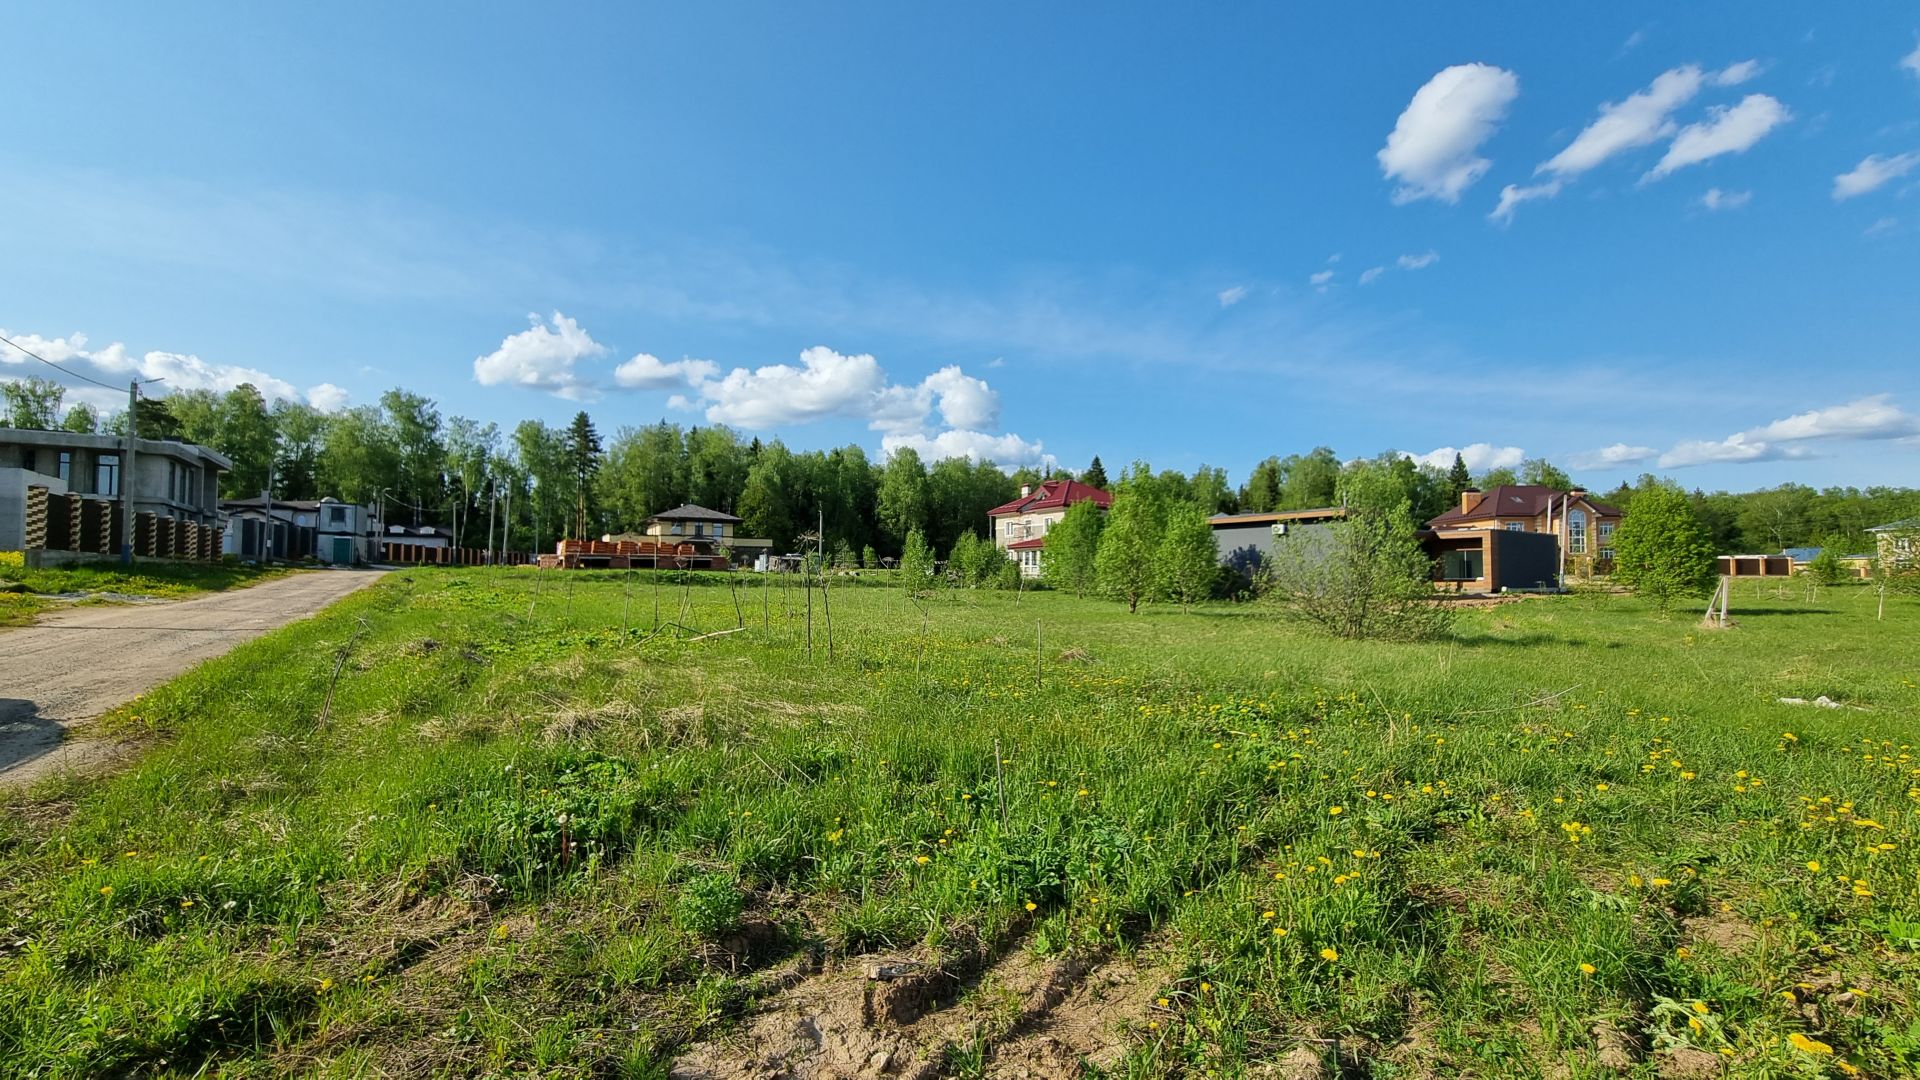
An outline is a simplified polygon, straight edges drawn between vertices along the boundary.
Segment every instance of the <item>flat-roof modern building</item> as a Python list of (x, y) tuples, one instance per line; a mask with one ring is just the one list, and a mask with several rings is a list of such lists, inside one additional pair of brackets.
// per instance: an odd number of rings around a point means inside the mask
[[(126, 465), (127, 439), (113, 435), (0, 427), (0, 550), (20, 550), (29, 546), (31, 490), (38, 489), (49, 496), (80, 499), (108, 517), (124, 511), (125, 496), (131, 495), (131, 511), (137, 516), (147, 514), (162, 522), (190, 524), (209, 531), (219, 527), (218, 491), (220, 474), (231, 469), (231, 460), (206, 447), (169, 439), (137, 439), (131, 476)], [(119, 550), (116, 537), (110, 550)]]

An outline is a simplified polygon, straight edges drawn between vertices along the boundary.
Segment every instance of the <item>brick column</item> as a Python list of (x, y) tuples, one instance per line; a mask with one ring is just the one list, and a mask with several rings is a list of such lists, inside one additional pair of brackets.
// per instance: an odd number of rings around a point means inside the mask
[(24, 518), (24, 548), (30, 550), (46, 548), (48, 503), (49, 489), (44, 486), (28, 486), (26, 494), (26, 510)]

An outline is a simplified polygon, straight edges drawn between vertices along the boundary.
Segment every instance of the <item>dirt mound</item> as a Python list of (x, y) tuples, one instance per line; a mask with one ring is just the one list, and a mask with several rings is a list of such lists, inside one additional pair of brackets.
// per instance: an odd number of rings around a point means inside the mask
[(786, 981), (753, 1016), (722, 1038), (690, 1048), (675, 1061), (671, 1075), (682, 1080), (800, 1080), (870, 1076), (934, 1077), (969, 1059), (983, 1062), (988, 1077), (1079, 1078), (1086, 1064), (1113, 1064), (1129, 1047), (1129, 1031), (1150, 1021), (1162, 974), (1137, 957), (1117, 958), (1101, 953), (1073, 953), (1050, 957), (1035, 955), (1018, 938), (938, 963), (928, 958), (849, 959), (825, 963), (816, 974)]

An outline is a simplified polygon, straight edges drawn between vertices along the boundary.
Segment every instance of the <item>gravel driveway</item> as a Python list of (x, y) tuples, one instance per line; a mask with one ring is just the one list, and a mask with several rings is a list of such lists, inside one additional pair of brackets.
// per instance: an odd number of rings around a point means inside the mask
[(222, 655), (239, 644), (314, 613), (382, 576), (378, 571), (331, 570), (300, 573), (248, 587), (177, 602), (78, 608), (45, 616), (32, 626), (0, 632), (0, 786), (24, 785), (54, 773), (98, 767), (116, 758), (124, 745), (112, 739), (86, 739), (85, 726), (95, 718), (208, 659)]

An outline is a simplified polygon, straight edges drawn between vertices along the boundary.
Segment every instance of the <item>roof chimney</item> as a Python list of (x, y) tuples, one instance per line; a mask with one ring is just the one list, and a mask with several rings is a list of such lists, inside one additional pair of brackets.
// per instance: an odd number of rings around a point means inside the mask
[(1031, 485), (1023, 484), (1020, 488), (1020, 497), (1025, 498), (1031, 494)]
[(1477, 488), (1469, 486), (1460, 492), (1460, 512), (1464, 514), (1471, 512), (1472, 508), (1479, 502), (1481, 494)]
[(1570, 501), (1583, 499), (1587, 493), (1584, 488), (1574, 487), (1568, 491), (1568, 498)]

